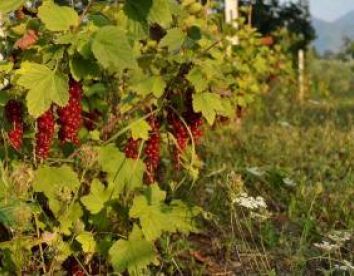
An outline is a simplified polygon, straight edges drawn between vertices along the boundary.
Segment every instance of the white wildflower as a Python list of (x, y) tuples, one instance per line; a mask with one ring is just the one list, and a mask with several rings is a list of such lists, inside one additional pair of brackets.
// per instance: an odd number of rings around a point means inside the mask
[(314, 243), (314, 246), (324, 251), (329, 252), (339, 249), (341, 247), (337, 244), (332, 244), (326, 241), (322, 241), (321, 243)]
[(311, 99), (308, 101), (310, 104), (317, 105), (321, 105), (321, 102), (320, 102), (316, 100)]
[(335, 231), (333, 232), (327, 236), (329, 239), (339, 244), (342, 244), (346, 242), (351, 240), (351, 234), (349, 232), (343, 231)]
[(266, 173), (259, 168), (257, 167), (253, 167), (251, 168), (247, 168), (246, 171), (253, 175), (257, 176), (259, 177), (264, 175)]
[(337, 270), (342, 271), (346, 271), (350, 272), (354, 271), (354, 265), (350, 262), (346, 260), (344, 260), (342, 264), (343, 265), (336, 265), (333, 267)]
[(260, 212), (255, 212), (251, 211), (250, 214), (250, 218), (255, 219), (262, 221), (268, 220), (271, 217), (271, 213), (267, 212), (263, 212), (259, 213)]
[(239, 196), (233, 199), (233, 203), (235, 203), (240, 206), (249, 209), (253, 210), (257, 209), (262, 208), (266, 209), (267, 207), (266, 203), (264, 199), (264, 198), (259, 196), (255, 198), (251, 196), (247, 196), (249, 195), (246, 193), (241, 193)]
[(292, 127), (290, 123), (286, 121), (282, 121), (279, 123), (282, 127), (287, 128), (288, 128)]
[(215, 192), (213, 188), (209, 187), (207, 187), (205, 191), (209, 194), (214, 194), (214, 192)]
[(4, 26), (5, 23), (4, 16), (0, 11), (0, 37), (4, 38), (5, 36), (6, 38), (6, 30)]
[(33, 4), (31, 1), (26, 1), (24, 4), (24, 6), (28, 9), (32, 9), (34, 5)]
[(3, 83), (0, 82), (0, 91), (8, 87), (9, 83), (9, 79), (5, 78), (3, 79)]
[(297, 183), (293, 180), (289, 178), (284, 178), (283, 181), (284, 184), (289, 187), (296, 187), (297, 185)]

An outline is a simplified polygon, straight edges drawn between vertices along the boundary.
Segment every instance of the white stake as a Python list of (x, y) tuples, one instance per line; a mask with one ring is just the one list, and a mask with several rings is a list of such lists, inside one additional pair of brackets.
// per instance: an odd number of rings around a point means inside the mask
[[(239, 18), (239, 5), (238, 0), (225, 0), (225, 8), (224, 6), (225, 13), (225, 17), (226, 23), (232, 24), (236, 30), (238, 27), (237, 19)], [(232, 42), (235, 46), (236, 45), (239, 43), (238, 38), (236, 35), (235, 37), (229, 38)]]
[(299, 94), (299, 98), (300, 102), (303, 102), (305, 94), (305, 51), (302, 49), (301, 48), (298, 52), (298, 70)]

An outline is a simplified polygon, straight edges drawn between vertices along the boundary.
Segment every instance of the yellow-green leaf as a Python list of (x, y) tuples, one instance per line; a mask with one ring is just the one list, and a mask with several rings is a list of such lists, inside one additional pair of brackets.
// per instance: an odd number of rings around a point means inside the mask
[(131, 127), (130, 127), (132, 134), (133, 139), (136, 140), (140, 139), (147, 140), (148, 140), (149, 136), (149, 131), (151, 130), (151, 126), (145, 121), (147, 120), (139, 120), (136, 122), (132, 123)]
[(133, 54), (132, 48), (129, 44), (125, 31), (115, 26), (106, 26), (99, 29), (96, 34), (93, 41), (92, 46), (92, 50), (96, 58), (101, 65), (106, 69), (113, 71), (120, 72), (124, 69), (129, 68), (133, 68), (137, 67), (137, 62)]
[(76, 174), (71, 168), (67, 166), (58, 167), (41, 166), (35, 173), (33, 184), (33, 188), (35, 192), (43, 192), (48, 199), (49, 203), (49, 207), (56, 216), (62, 215), (67, 209), (67, 207), (60, 198), (61, 195), (67, 197), (72, 196), (75, 191), (80, 187), (80, 183)]
[(193, 108), (195, 112), (201, 112), (211, 126), (214, 123), (216, 116), (218, 112), (223, 111), (224, 107), (223, 107), (220, 95), (208, 92), (204, 92), (206, 93), (197, 93), (193, 95)]
[(162, 96), (165, 90), (166, 86), (167, 85), (165, 81), (161, 76), (157, 76), (145, 75), (142, 73), (138, 71), (137, 73), (130, 81), (131, 86), (134, 92), (144, 97), (152, 93), (156, 98), (158, 98)]
[(86, 231), (81, 233), (76, 237), (76, 241), (78, 241), (81, 245), (83, 252), (88, 253), (94, 253), (96, 250), (96, 241), (95, 241), (92, 233), (90, 232), (86, 232)]
[(96, 214), (100, 212), (104, 207), (105, 203), (109, 200), (111, 195), (111, 191), (110, 190), (105, 188), (104, 186), (99, 180), (95, 179), (92, 183), (91, 185), (90, 192), (88, 195), (81, 197), (81, 201), (84, 206), (93, 214)]
[(24, 0), (1, 0), (0, 3), (0, 13), (4, 13), (5, 14), (14, 11), (20, 7), (24, 2)]
[(39, 64), (26, 62), (22, 64), (21, 68), (17, 72), (20, 76), (17, 83), (29, 90), (26, 99), (29, 112), (33, 117), (38, 117), (47, 111), (53, 103), (55, 103), (60, 106), (67, 104), (69, 98), (68, 87), (68, 77), (58, 72), (51, 70), (47, 66)]
[(73, 27), (77, 26), (79, 23), (79, 16), (73, 8), (65, 6), (61, 6), (57, 5), (51, 0), (47, 0), (39, 7), (38, 12), (38, 16), (45, 25), (48, 30), (53, 31), (66, 31)]
[(115, 271), (119, 273), (123, 272), (128, 269), (129, 275), (145, 275), (146, 271), (148, 265), (153, 263), (157, 264), (156, 254), (154, 248), (153, 242), (145, 240), (140, 229), (135, 225), (130, 236), (128, 240), (119, 240), (110, 248), (109, 253), (112, 265)]
[(108, 145), (99, 149), (99, 154), (98, 161), (102, 168), (102, 170), (108, 174), (109, 186), (112, 192), (112, 198), (116, 197), (125, 189), (129, 191), (132, 191), (137, 188), (142, 186), (145, 166), (141, 159), (137, 160), (130, 159), (125, 157), (124, 153), (120, 152), (118, 148), (113, 145)]
[(173, 28), (173, 29), (168, 30), (166, 36), (161, 40), (160, 45), (162, 47), (168, 47), (169, 51), (173, 51), (171, 52), (177, 51), (181, 48), (184, 43), (186, 38), (186, 34), (181, 31), (181, 30), (177, 28)]
[(153, 241), (159, 238), (163, 232), (177, 232), (188, 233), (196, 230), (194, 223), (194, 217), (200, 213), (200, 209), (192, 206), (193, 207), (188, 206), (181, 201), (176, 200), (167, 205), (165, 202), (166, 192), (160, 190), (157, 184), (155, 184), (147, 188), (145, 195), (139, 195), (134, 198), (133, 205), (129, 213), (130, 217), (135, 218), (139, 218), (141, 227), (145, 237), (148, 241)]

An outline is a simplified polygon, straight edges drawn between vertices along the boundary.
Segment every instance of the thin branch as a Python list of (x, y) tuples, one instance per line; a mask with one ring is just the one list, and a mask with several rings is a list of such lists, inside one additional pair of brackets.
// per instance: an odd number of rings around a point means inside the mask
[(80, 15), (78, 27), (79, 26), (82, 24), (85, 17), (94, 3), (95, 3), (95, 0), (90, 0), (90, 1), (86, 7), (85, 8), (81, 15)]
[(205, 49), (203, 51), (200, 55), (205, 54), (211, 50), (213, 48), (219, 44), (222, 40), (223, 39), (219, 39), (213, 43)]

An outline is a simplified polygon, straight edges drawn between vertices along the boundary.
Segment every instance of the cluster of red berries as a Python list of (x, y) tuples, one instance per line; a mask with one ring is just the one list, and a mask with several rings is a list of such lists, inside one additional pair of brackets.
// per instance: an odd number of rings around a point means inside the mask
[(5, 115), (8, 121), (12, 126), (11, 130), (8, 132), (8, 136), (9, 142), (14, 149), (18, 150), (22, 147), (23, 141), (24, 126), (23, 119), (23, 107), (21, 103), (17, 101), (13, 100), (9, 100), (11, 101), (8, 101), (5, 107)]
[[(146, 166), (145, 181), (147, 184), (151, 184), (155, 182), (155, 175), (159, 165), (160, 159), (160, 145), (161, 141), (160, 132), (160, 124), (155, 116), (150, 116), (147, 120), (151, 128), (148, 141), (147, 139), (144, 149), (145, 159), (144, 161)], [(132, 138), (129, 138), (125, 147), (125, 154), (127, 158), (138, 159), (139, 155), (139, 146), (141, 142), (141, 139), (136, 140)]]
[(151, 128), (150, 135), (145, 147), (144, 152), (146, 156), (145, 160), (146, 170), (145, 180), (147, 184), (151, 184), (155, 182), (155, 176), (160, 160), (160, 144), (161, 140), (160, 133), (160, 124), (155, 116), (150, 116), (147, 120)]
[(82, 125), (82, 106), (81, 99), (82, 101), (83, 92), (81, 84), (71, 79), (70, 84), (70, 88), (69, 90), (70, 96), (68, 104), (64, 107), (58, 107), (58, 117), (59, 115), (58, 124), (60, 125), (59, 134), (58, 133), (59, 138), (62, 143), (70, 142), (76, 145), (79, 145), (78, 133)]
[[(57, 107), (58, 119), (58, 123), (60, 126), (58, 137), (62, 143), (70, 142), (76, 145), (79, 145), (78, 133), (82, 124), (82, 106), (81, 102), (83, 94), (82, 87), (80, 83), (70, 80), (70, 91), (69, 89), (70, 96), (68, 104), (63, 107)], [(40, 116), (37, 120), (37, 131), (35, 135), (36, 140), (35, 151), (38, 158), (43, 160), (47, 158), (52, 144), (55, 133), (55, 118), (53, 110), (53, 105), (49, 110)], [(12, 127), (8, 134), (9, 142), (14, 149), (18, 150), (22, 147), (23, 141), (24, 126), (23, 119), (23, 107), (21, 103), (14, 100), (9, 100), (5, 107), (5, 116), (6, 118), (12, 126)], [(95, 120), (97, 120), (98, 113), (96, 111), (95, 116)], [(92, 125), (89, 127), (92, 129)]]
[(174, 149), (174, 158), (177, 170), (180, 168), (181, 161), (181, 157), (187, 147), (189, 143), (199, 144), (203, 134), (202, 128), (203, 124), (202, 114), (194, 112), (192, 104), (192, 91), (187, 91), (185, 99), (185, 111), (180, 118), (172, 109), (168, 114), (168, 123), (170, 124), (172, 132), (176, 140), (176, 145)]
[(52, 144), (55, 132), (55, 120), (52, 107), (49, 110), (40, 116), (37, 120), (37, 132), (35, 136), (36, 140), (35, 152), (37, 157), (42, 160), (47, 158), (49, 154), (50, 148)]
[(174, 136), (176, 140), (176, 145), (174, 148), (174, 160), (177, 168), (179, 168), (181, 162), (180, 158), (183, 153), (187, 147), (188, 145), (189, 134), (187, 129), (186, 127), (180, 118), (172, 111), (168, 113), (168, 122), (170, 125), (172, 129), (172, 133)]
[(139, 155), (139, 148), (140, 140), (136, 140), (132, 138), (129, 138), (127, 143), (125, 147), (125, 154), (127, 158), (138, 159)]

